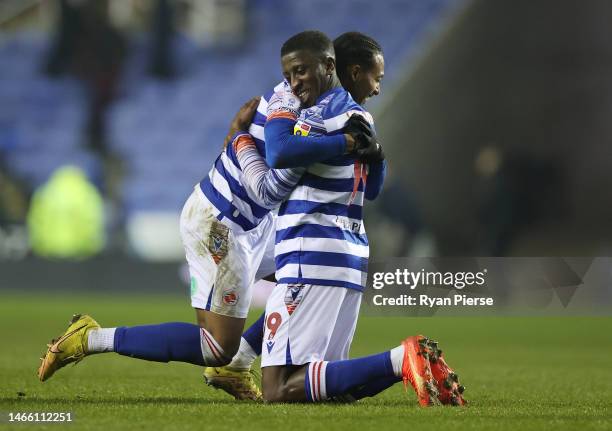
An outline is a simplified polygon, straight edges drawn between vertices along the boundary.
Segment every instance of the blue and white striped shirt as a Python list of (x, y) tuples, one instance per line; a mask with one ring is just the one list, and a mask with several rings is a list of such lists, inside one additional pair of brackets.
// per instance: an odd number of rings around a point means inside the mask
[[(233, 229), (250, 230), (257, 226), (270, 210), (259, 203), (257, 198), (249, 189), (245, 188), (243, 174), (237, 159), (234, 147), (229, 144), (224, 151), (218, 156), (207, 176), (203, 178), (199, 185), (205, 197), (210, 203), (214, 209), (214, 216)], [(266, 114), (268, 102), (275, 92), (284, 91), (290, 91), (288, 84), (284, 81), (262, 97), (249, 129), (249, 133), (253, 138), (260, 154), (265, 157), (264, 126), (267, 118)]]
[[(276, 276), (278, 283), (301, 283), (342, 287), (362, 291), (366, 283), (369, 248), (362, 216), (367, 169), (365, 165), (349, 156), (339, 156), (321, 163), (316, 163), (308, 167), (295, 188), (279, 208), (276, 226), (275, 260), (277, 269)], [(301, 110), (295, 129), (311, 137), (339, 134), (352, 113), (362, 113), (372, 123), (371, 116), (351, 98), (350, 94), (341, 88), (335, 88), (322, 95), (315, 106)]]

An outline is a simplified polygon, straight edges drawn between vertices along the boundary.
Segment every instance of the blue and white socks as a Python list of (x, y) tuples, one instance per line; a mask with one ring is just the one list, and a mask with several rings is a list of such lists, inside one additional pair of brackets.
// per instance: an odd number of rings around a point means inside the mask
[[(327, 368), (330, 363), (326, 361), (309, 362), (305, 379), (305, 383), (306, 397), (308, 401), (315, 402), (324, 401), (334, 396), (337, 388), (332, 387), (332, 393), (328, 397), (327, 386), (327, 380), (326, 375)], [(341, 393), (344, 394), (346, 390)]]
[(331, 398), (348, 394), (357, 399), (374, 395), (389, 387), (400, 380), (404, 348), (400, 346), (389, 351), (361, 358), (338, 361), (320, 361), (309, 363), (305, 379), (305, 390), (307, 400), (313, 402), (324, 401)]
[(219, 366), (227, 364), (230, 360), (225, 354), (222, 348), (208, 331), (196, 325), (179, 322), (130, 327), (106, 328), (94, 329), (88, 332), (88, 353), (99, 353), (113, 351), (122, 355), (147, 360), (161, 362), (177, 361), (191, 363), (196, 365)]
[[(125, 356), (160, 362), (178, 361), (203, 366), (222, 366), (228, 364), (232, 368), (242, 370), (250, 369), (255, 359), (261, 352), (265, 315), (262, 315), (242, 336), (239, 351), (231, 362), (213, 336), (205, 329), (193, 324), (177, 322), (142, 326), (92, 329), (88, 333), (88, 353), (115, 352)], [(307, 401), (318, 402), (345, 395), (358, 399), (375, 395), (401, 380), (404, 346), (399, 346), (389, 351), (361, 358), (338, 361), (319, 361), (310, 363), (307, 369), (304, 386)]]
[(203, 365), (211, 367), (215, 367), (227, 365), (231, 361), (231, 357), (227, 357), (221, 347), (210, 333), (206, 329), (198, 327), (200, 334), (201, 354), (203, 358)]

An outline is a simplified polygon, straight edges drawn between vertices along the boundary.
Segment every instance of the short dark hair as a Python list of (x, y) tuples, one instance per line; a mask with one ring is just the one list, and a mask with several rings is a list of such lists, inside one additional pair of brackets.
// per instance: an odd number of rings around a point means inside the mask
[(324, 57), (328, 52), (334, 57), (334, 47), (332, 41), (322, 32), (313, 30), (309, 30), (297, 34), (288, 39), (281, 47), (281, 57), (282, 57), (291, 52), (302, 50), (307, 50)]
[(336, 38), (333, 43), (336, 57), (336, 68), (339, 76), (345, 73), (347, 66), (356, 64), (368, 69), (374, 66), (374, 57), (378, 54), (382, 54), (382, 48), (378, 42), (372, 38), (360, 32), (346, 32)]

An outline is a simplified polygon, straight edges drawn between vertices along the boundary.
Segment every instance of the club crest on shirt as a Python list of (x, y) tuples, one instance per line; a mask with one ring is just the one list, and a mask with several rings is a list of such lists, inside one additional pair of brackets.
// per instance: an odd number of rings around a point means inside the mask
[(308, 136), (309, 133), (311, 129), (311, 126), (300, 120), (295, 124), (294, 129), (294, 135), (303, 136)]
[(288, 314), (292, 315), (296, 308), (300, 303), (302, 299), (303, 295), (303, 284), (290, 284), (287, 288), (284, 299), (285, 306), (286, 306)]
[(239, 297), (239, 296), (233, 289), (230, 289), (223, 291), (222, 296), (223, 303), (230, 306), (233, 306), (237, 304)]
[(208, 249), (216, 265), (228, 254), (228, 244), (229, 228), (223, 224), (217, 221), (213, 221), (208, 238)]

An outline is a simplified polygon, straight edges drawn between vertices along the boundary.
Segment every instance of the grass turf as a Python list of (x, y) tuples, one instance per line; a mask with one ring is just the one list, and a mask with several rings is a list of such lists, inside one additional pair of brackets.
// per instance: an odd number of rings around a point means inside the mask
[(155, 323), (167, 321), (192, 321), (193, 313), (183, 298), (163, 296), (127, 296), (21, 295), (4, 291), (0, 305), (0, 413), (0, 428), (33, 429), (61, 429), (59, 424), (7, 425), (7, 412), (74, 412), (73, 429), (157, 429), (250, 430), (287, 428), (331, 431), (338, 429), (397, 429), (440, 430), (449, 427), (464, 430), (536, 430), (551, 429), (608, 430), (612, 428), (612, 381), (610, 370), (612, 318), (569, 317), (565, 318), (488, 317), (484, 318), (423, 318), (361, 317), (353, 344), (352, 357), (388, 350), (408, 335), (422, 333), (438, 340), (450, 364), (458, 370), (470, 404), (467, 408), (440, 407), (427, 409), (419, 408), (412, 390), (405, 393), (400, 383), (378, 396), (352, 405), (272, 405), (238, 402), (204, 385), (200, 368), (185, 363), (158, 364), (107, 354), (89, 357), (77, 366), (61, 370), (43, 385), (36, 378), (38, 359), (49, 339), (64, 331), (72, 312), (90, 312), (102, 325), (113, 326)]

